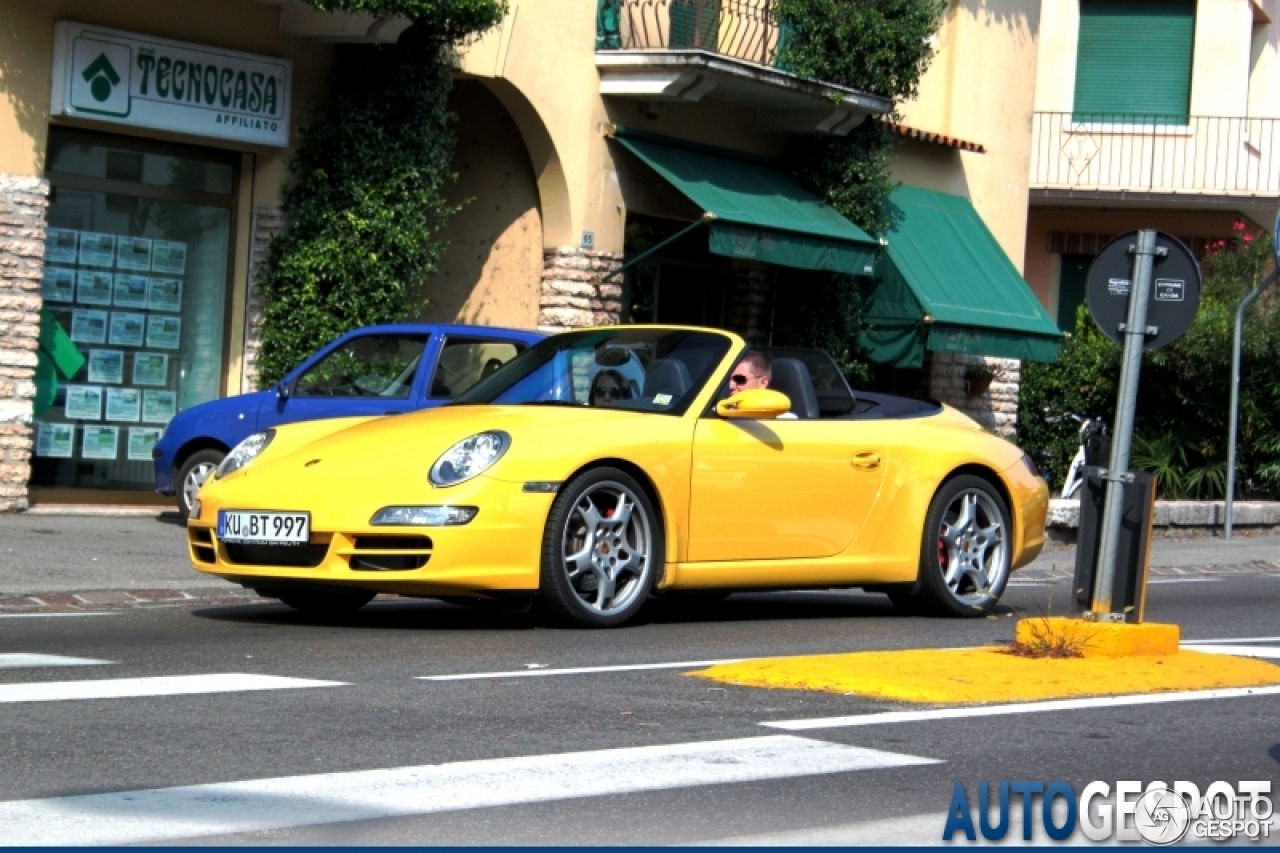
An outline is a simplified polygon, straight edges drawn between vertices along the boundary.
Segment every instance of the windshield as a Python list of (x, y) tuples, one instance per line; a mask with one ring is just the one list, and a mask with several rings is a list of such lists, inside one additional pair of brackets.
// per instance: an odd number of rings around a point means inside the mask
[(591, 406), (676, 415), (682, 415), (730, 348), (730, 337), (707, 331), (622, 327), (560, 334), (544, 340), (456, 398), (452, 404), (543, 405)]

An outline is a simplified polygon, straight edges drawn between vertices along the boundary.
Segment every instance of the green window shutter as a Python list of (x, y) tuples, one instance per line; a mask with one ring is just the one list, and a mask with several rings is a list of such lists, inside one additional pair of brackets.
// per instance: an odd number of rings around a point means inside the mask
[(718, 40), (720, 9), (719, 0), (672, 0), (669, 8), (670, 22), (669, 42), (668, 47), (672, 49), (703, 49), (715, 52), (718, 48)]
[(1080, 0), (1080, 20), (1073, 120), (1136, 123), (1186, 124), (1188, 118), (1195, 23), (1195, 0)]

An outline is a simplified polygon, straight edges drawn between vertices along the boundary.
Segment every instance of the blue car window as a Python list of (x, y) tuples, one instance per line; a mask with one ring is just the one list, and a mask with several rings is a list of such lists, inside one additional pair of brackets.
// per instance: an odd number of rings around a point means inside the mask
[(293, 396), (300, 398), (317, 397), (379, 397), (389, 399), (407, 399), (411, 392), (415, 374), (425, 349), (428, 337), (421, 335), (391, 334), (369, 334), (348, 340), (305, 371), (298, 379), (293, 390)]
[(447, 399), (467, 390), (482, 378), (486, 378), (515, 357), (524, 349), (524, 344), (505, 340), (451, 338), (444, 342), (428, 393), (429, 397)]

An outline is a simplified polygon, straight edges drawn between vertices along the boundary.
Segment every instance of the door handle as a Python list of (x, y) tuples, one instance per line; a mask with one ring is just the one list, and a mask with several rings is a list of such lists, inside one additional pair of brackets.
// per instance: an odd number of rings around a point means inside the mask
[(853, 467), (860, 470), (874, 470), (879, 467), (881, 460), (881, 456), (879, 452), (875, 451), (861, 451), (856, 453), (851, 457), (850, 462)]

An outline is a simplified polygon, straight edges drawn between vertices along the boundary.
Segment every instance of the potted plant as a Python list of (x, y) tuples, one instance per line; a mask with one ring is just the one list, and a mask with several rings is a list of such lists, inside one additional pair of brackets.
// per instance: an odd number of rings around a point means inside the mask
[(966, 394), (970, 397), (980, 396), (988, 390), (992, 382), (1004, 378), (1004, 372), (1002, 368), (983, 363), (970, 364), (966, 369), (964, 376)]

